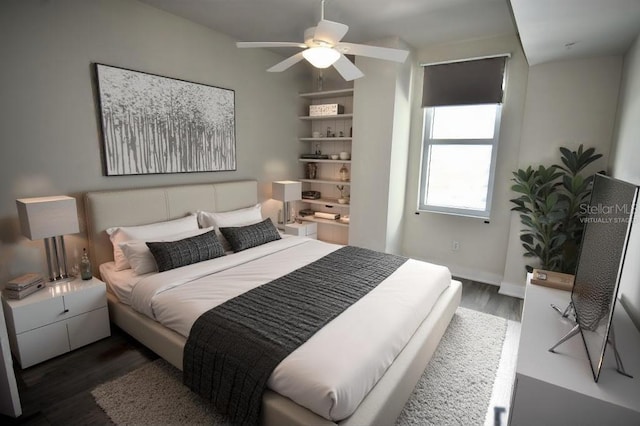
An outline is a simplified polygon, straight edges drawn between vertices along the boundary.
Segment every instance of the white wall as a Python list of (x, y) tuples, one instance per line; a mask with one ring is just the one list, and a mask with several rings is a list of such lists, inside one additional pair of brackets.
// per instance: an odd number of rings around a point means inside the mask
[[(412, 88), (415, 81), (415, 77), (418, 73), (414, 56), (410, 55), (406, 62), (400, 66), (400, 71), (396, 80), (395, 101), (393, 138), (393, 147), (390, 158), (390, 167), (387, 226), (385, 251), (392, 253), (402, 253), (402, 248), (405, 204), (404, 202), (406, 193), (408, 165), (409, 161), (408, 154), (410, 138), (410, 131)], [(399, 47), (410, 48), (405, 45)]]
[[(387, 252), (399, 253), (401, 248), (403, 202), (405, 190), (410, 119), (410, 92), (413, 59), (411, 55), (404, 64), (361, 57), (356, 58), (356, 64), (366, 76), (354, 82), (354, 115), (353, 122), (351, 203), (350, 210), (349, 244)], [(394, 48), (409, 49), (408, 45), (397, 38), (374, 44)]]
[[(15, 236), (16, 198), (60, 194), (79, 195), (88, 190), (151, 186), (245, 179), (259, 179), (262, 200), (270, 197), (270, 182), (275, 179), (293, 178), (299, 175), (298, 152), (298, 92), (309, 85), (308, 70), (302, 65), (282, 73), (266, 73), (266, 69), (283, 58), (275, 54), (259, 49), (236, 49), (233, 39), (202, 26), (133, 0), (66, 0), (62, 1), (11, 0), (0, 2), (0, 94), (0, 141), (2, 148), (0, 159), (0, 241), (10, 243)], [(100, 130), (92, 72), (94, 62), (127, 68), (235, 90), (237, 171), (229, 172), (176, 174), (122, 177), (103, 177), (100, 153)], [(4, 274), (14, 274), (20, 271), (6, 271), (15, 261), (4, 261), (17, 253), (8, 254), (3, 250)], [(26, 246), (41, 248), (41, 242), (20, 245), (19, 251), (24, 251)], [(80, 236), (76, 244), (84, 244)]]
[[(612, 141), (621, 72), (622, 57), (616, 56), (554, 62), (530, 67), (529, 72), (519, 157), (517, 167), (522, 168), (543, 164), (547, 166), (560, 163), (558, 149), (561, 145), (575, 150), (581, 143), (588, 147), (595, 147), (604, 157), (586, 168), (585, 175), (605, 169)], [(519, 296), (524, 296), (525, 264), (532, 259), (522, 257), (523, 251), (519, 238), (521, 226), (517, 213), (512, 214), (508, 246), (501, 293)]]
[(357, 66), (367, 76), (354, 81), (354, 107), (351, 176), (351, 186), (349, 244), (376, 250), (384, 250), (386, 243), (387, 204), (389, 187), (389, 160), (391, 152), (391, 143), (393, 128), (393, 118), (395, 91), (395, 65), (388, 63), (379, 64), (375, 59), (358, 58)]
[[(640, 34), (624, 58), (623, 76), (621, 86), (615, 140), (612, 150), (610, 163), (612, 176), (640, 185), (640, 167), (637, 163), (640, 159)], [(621, 282), (620, 295), (625, 306), (634, 319), (636, 325), (640, 330), (640, 261), (640, 221), (637, 210), (633, 226)]]
[[(417, 207), (423, 123), (423, 111), (420, 105), (422, 90), (422, 71), (415, 78), (409, 158), (409, 166), (405, 204), (403, 253), (409, 256), (448, 266), (455, 275), (495, 284), (499, 284), (502, 278), (510, 223), (510, 173), (517, 167), (528, 66), (516, 37), (499, 37), (454, 44), (432, 46), (418, 50), (417, 57), (419, 63), (430, 63), (507, 53), (512, 55), (507, 64), (507, 82), (501, 124), (494, 192), (490, 224), (480, 219), (432, 213), (415, 214)], [(452, 251), (452, 239), (460, 243), (460, 251)]]

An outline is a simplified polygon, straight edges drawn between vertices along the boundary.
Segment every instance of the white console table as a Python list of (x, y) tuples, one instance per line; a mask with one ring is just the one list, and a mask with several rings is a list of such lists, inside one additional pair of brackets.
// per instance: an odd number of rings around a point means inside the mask
[(615, 371), (615, 359), (611, 346), (607, 348), (601, 374), (598, 383), (594, 382), (583, 341), (579, 334), (557, 348), (555, 354), (547, 351), (573, 327), (569, 320), (564, 319), (550, 307), (551, 302), (564, 310), (570, 300), (570, 292), (540, 286), (527, 283), (515, 380), (512, 398), (510, 421), (511, 426), (532, 425), (640, 425), (640, 334), (618, 301), (614, 313), (614, 324), (618, 349), (626, 370), (633, 378), (628, 378)]

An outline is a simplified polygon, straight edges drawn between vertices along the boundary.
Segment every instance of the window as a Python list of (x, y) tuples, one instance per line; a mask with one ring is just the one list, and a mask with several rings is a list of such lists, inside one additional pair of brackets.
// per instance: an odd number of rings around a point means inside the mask
[[(502, 104), (502, 91), (505, 57), (425, 67), (425, 85), (423, 97), (424, 115), (424, 125), (418, 210), (489, 218), (497, 152)], [(492, 61), (489, 68), (485, 67), (487, 61)]]
[(500, 104), (453, 106), (430, 107), (425, 109), (425, 126), (423, 146), (419, 210), (449, 213), (488, 218), (491, 204), (491, 190), (494, 176), (501, 108)]

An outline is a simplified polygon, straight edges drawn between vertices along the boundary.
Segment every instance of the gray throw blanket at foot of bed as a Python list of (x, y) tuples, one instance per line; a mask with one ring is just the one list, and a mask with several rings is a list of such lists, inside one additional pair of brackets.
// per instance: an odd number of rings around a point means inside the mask
[(234, 424), (258, 424), (262, 395), (269, 377), (280, 362), (321, 328), (370, 291), (406, 262), (406, 258), (348, 246), (339, 249), (312, 263), (230, 300), (202, 314), (193, 325), (184, 349), (183, 376), (186, 385), (209, 401), (220, 412), (228, 415)]

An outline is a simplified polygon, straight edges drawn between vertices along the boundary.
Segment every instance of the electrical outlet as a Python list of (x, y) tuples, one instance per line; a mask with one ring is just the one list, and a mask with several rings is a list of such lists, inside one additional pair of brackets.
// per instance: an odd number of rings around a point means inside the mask
[(454, 240), (452, 242), (452, 251), (458, 251), (460, 247), (460, 243), (458, 241)]

